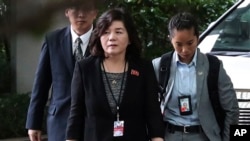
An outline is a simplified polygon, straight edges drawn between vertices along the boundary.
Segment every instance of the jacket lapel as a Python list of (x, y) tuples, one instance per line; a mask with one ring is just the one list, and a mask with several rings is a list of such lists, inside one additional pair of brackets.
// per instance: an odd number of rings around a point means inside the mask
[(201, 91), (205, 89), (203, 89), (204, 85), (204, 79), (206, 78), (206, 74), (207, 74), (205, 67), (206, 68), (204, 65), (204, 58), (198, 49), (197, 54), (197, 59), (196, 74), (197, 79), (196, 77), (196, 79), (197, 83), (196, 81), (197, 85), (197, 102), (198, 100), (197, 104), (198, 104), (197, 106), (199, 107), (199, 103), (201, 102), (199, 102), (201, 98), (201, 95), (205, 92)]
[(90, 49), (89, 45), (88, 45), (85, 52), (84, 57), (85, 58), (89, 56), (90, 54)]
[[(173, 89), (173, 87), (175, 82), (175, 78), (177, 67), (175, 59), (172, 58), (176, 58), (176, 54), (177, 56), (176, 52), (174, 52), (172, 57), (171, 60), (170, 74), (169, 79), (168, 85), (166, 87), (166, 92), (165, 101), (164, 101), (165, 103), (168, 102), (168, 100), (170, 96)], [(163, 104), (165, 105), (167, 104)]]
[[(102, 70), (101, 66), (102, 60), (101, 58), (97, 58), (95, 61), (95, 65), (94, 66), (96, 67), (92, 68), (93, 72), (93, 77), (90, 77), (95, 79), (92, 79), (96, 81), (96, 86), (97, 86), (99, 90), (97, 90), (101, 92), (97, 93), (97, 98), (96, 96), (98, 102), (102, 104), (99, 105), (102, 105), (101, 109), (106, 112), (109, 116), (113, 116), (113, 114), (111, 110), (107, 96), (106, 90), (104, 84), (102, 73), (103, 70)], [(96, 69), (97, 68), (99, 69)]]
[(73, 58), (71, 38), (70, 27), (67, 27), (66, 31), (63, 38), (62, 38), (61, 42), (62, 50), (64, 57), (63, 56), (65, 63), (66, 61), (66, 64), (71, 74), (73, 73), (75, 63)]

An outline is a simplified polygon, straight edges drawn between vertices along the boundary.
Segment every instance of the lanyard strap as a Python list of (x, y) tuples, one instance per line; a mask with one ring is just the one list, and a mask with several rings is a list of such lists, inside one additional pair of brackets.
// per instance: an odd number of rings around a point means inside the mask
[(105, 69), (103, 62), (101, 64), (103, 68), (105, 77), (110, 91), (112, 95), (112, 97), (116, 105), (117, 111), (116, 116), (117, 114), (117, 119), (119, 122), (119, 109), (121, 102), (122, 89), (125, 77), (126, 65), (127, 63), (125, 62), (124, 70), (123, 73), (121, 85), (118, 98), (118, 102), (116, 99), (112, 90), (108, 77), (106, 72)]

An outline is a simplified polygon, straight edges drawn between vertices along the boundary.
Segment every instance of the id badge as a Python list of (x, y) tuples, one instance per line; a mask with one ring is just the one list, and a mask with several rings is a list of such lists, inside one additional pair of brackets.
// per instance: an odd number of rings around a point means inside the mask
[(116, 137), (123, 136), (124, 132), (124, 121), (114, 121), (114, 129), (113, 136)]
[(187, 96), (180, 96), (178, 97), (179, 107), (180, 115), (191, 115), (192, 113), (191, 98), (191, 96), (189, 95)]

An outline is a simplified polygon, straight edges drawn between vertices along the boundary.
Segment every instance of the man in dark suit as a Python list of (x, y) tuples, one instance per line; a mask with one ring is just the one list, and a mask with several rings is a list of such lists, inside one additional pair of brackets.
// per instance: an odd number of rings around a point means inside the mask
[[(41, 141), (42, 127), (44, 114), (44, 110), (48, 100), (47, 127), (47, 131), (48, 141), (61, 141), (65, 140), (65, 131), (70, 108), (71, 90), (71, 81), (76, 60), (74, 56), (77, 51), (77, 46), (80, 46), (74, 44), (76, 39), (81, 38), (80, 47), (81, 58), (88, 56), (89, 52), (88, 48), (87, 48), (90, 36), (93, 29), (93, 22), (97, 15), (96, 3), (93, 1), (75, 0), (71, 0), (69, 5), (66, 7), (65, 12), (66, 17), (69, 19), (70, 25), (64, 28), (56, 30), (47, 34), (43, 43), (35, 78), (32, 93), (29, 107), (27, 117), (26, 127), (28, 130), (28, 134), (31, 141)], [(48, 94), (51, 88), (51, 95)]]

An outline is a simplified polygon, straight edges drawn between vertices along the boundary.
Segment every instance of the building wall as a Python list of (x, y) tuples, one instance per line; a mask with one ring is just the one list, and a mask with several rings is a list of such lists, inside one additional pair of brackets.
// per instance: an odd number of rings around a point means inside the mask
[[(39, 56), (44, 35), (46, 31), (52, 30), (56, 28), (60, 28), (68, 24), (66, 17), (64, 15), (64, 11), (59, 11), (53, 15), (52, 21), (49, 28), (43, 32), (35, 35), (32, 29), (27, 29), (23, 30), (22, 27), (20, 29), (16, 29), (17, 31), (15, 35), (11, 40), (12, 54), (12, 59), (13, 77), (14, 75), (13, 84), (14, 88), (17, 93), (22, 93), (31, 92), (35, 74), (36, 69), (38, 62)], [(18, 25), (20, 21), (24, 18), (31, 16), (41, 9), (46, 4), (46, 0), (21, 0), (23, 1), (17, 0), (16, 5), (14, 11), (15, 19), (12, 21), (16, 21), (15, 25)], [(32, 24), (41, 24), (31, 20)], [(42, 19), (47, 22), (48, 19)], [(38, 20), (41, 17), (37, 17)]]

